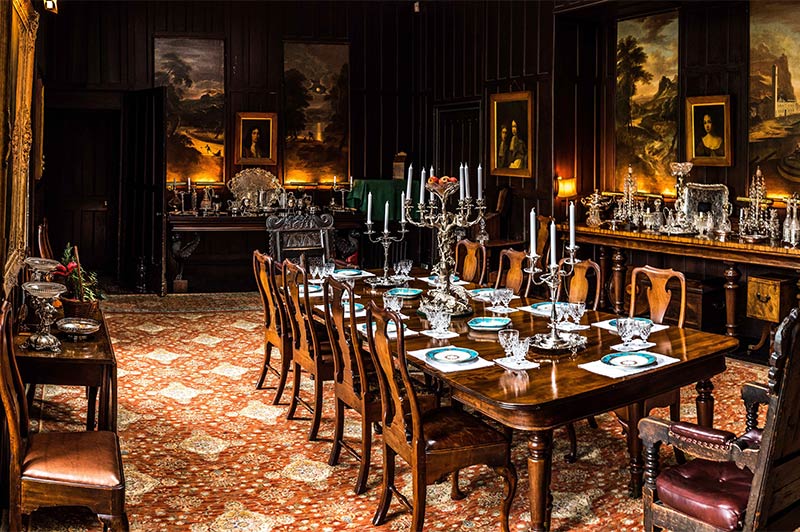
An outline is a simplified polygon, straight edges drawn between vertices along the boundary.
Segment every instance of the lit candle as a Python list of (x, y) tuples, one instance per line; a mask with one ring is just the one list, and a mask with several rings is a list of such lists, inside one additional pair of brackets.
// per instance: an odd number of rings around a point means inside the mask
[(421, 181), (419, 191), (419, 203), (422, 204), (425, 202), (425, 185), (427, 178), (426, 174), (426, 170), (423, 168), (421, 172)]
[(349, 183), (351, 189), (352, 187), (353, 181), (353, 177), (351, 174), (349, 177)]
[(413, 175), (413, 163), (409, 165), (408, 171), (407, 182), (406, 193), (406, 197), (411, 198), (412, 183)]
[(405, 192), (401, 192), (401, 216), (400, 220), (403, 224), (404, 223), (406, 222), (405, 213), (405, 202), (406, 196)]
[(464, 174), (465, 194), (465, 198), (469, 199), (471, 196), (469, 177), (469, 170), (468, 163), (464, 162)]
[(536, 233), (536, 216), (535, 207), (530, 210), (529, 216), (530, 238), (530, 255), (534, 255), (536, 251), (537, 234)]
[(571, 250), (575, 248), (576, 229), (575, 228), (575, 206), (574, 201), (571, 201), (569, 205), (569, 246)]
[(372, 222), (372, 193), (370, 192), (368, 193), (367, 210), (367, 224), (371, 224)]
[(337, 182), (337, 177), (338, 176), (334, 175), (333, 180), (333, 187), (336, 188)]
[(483, 175), (482, 166), (479, 164), (477, 172), (477, 185), (478, 189), (477, 194), (477, 199), (483, 199)]
[(551, 256), (551, 260), (550, 262), (551, 266), (557, 266), (557, 261), (556, 256), (557, 258), (556, 245), (556, 229), (555, 222), (552, 220), (550, 228), (550, 236)]
[(187, 178), (187, 190), (190, 191), (191, 189), (191, 178)]
[(459, 168), (459, 199), (463, 201), (465, 197), (464, 172), (464, 166), (462, 162)]
[(384, 233), (388, 233), (389, 229), (389, 201), (385, 201), (384, 220)]

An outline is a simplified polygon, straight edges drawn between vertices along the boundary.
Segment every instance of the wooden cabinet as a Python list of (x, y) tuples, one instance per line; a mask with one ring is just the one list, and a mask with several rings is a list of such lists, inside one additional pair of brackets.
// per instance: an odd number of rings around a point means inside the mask
[(779, 323), (788, 313), (795, 302), (796, 286), (795, 279), (789, 275), (781, 274), (765, 274), (767, 275), (749, 276), (747, 283), (747, 316), (773, 323)]

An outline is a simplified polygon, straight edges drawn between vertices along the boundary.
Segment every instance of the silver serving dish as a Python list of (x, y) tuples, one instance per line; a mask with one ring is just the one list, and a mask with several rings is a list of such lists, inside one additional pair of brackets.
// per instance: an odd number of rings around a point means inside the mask
[(23, 290), (35, 297), (46, 299), (52, 299), (66, 292), (66, 287), (64, 284), (51, 282), (27, 282), (22, 285)]
[(24, 259), (24, 264), (28, 266), (32, 269), (37, 271), (48, 272), (55, 270), (58, 265), (59, 267), (60, 262), (56, 260), (43, 258), (39, 257), (28, 257)]
[(57, 321), (56, 324), (57, 328), (62, 332), (76, 339), (84, 338), (100, 330), (100, 323), (96, 320), (84, 318), (64, 318)]

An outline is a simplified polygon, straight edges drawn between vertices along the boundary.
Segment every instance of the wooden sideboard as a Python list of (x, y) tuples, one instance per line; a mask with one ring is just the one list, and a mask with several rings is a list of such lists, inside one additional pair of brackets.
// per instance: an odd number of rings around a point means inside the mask
[[(625, 312), (624, 304), (626, 273), (626, 250), (631, 250), (660, 253), (721, 261), (725, 266), (724, 276), (725, 280), (726, 335), (736, 336), (738, 327), (736, 309), (741, 273), (737, 265), (748, 264), (792, 270), (800, 274), (800, 249), (771, 246), (766, 243), (750, 243), (732, 239), (723, 241), (697, 238), (690, 236), (677, 236), (580, 226), (575, 228), (577, 244), (592, 244), (598, 246), (603, 286), (609, 278), (611, 282), (609, 292), (610, 304), (617, 313)], [(560, 231), (567, 231), (567, 226), (560, 226)]]

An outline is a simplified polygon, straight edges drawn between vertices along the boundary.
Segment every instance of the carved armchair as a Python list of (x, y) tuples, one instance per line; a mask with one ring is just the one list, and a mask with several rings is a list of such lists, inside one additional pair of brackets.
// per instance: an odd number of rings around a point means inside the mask
[(266, 228), (269, 235), (269, 253), (276, 261), (280, 262), (288, 258), (298, 262), (300, 255), (311, 256), (321, 256), (327, 259), (330, 255), (330, 233), (333, 228), (334, 217), (327, 213), (321, 214), (300, 213), (296, 214), (272, 215), (266, 219)]

